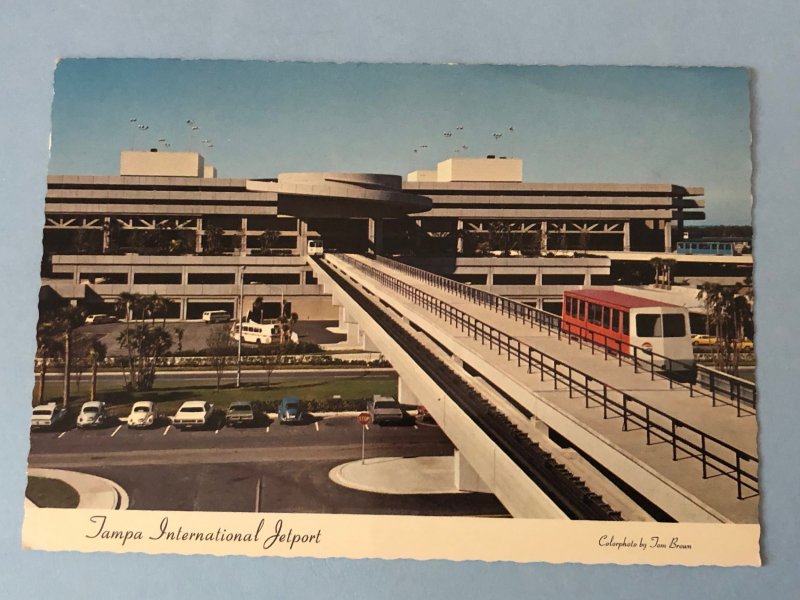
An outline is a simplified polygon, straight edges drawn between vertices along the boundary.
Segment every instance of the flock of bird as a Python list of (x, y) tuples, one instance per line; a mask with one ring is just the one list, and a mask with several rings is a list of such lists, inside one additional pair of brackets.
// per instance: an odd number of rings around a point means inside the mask
[[(149, 130), (149, 125), (143, 124), (138, 122), (138, 118), (134, 117), (130, 117), (129, 122), (134, 129), (134, 133), (137, 131), (145, 131)], [(192, 119), (188, 119), (184, 123), (189, 127), (190, 135), (199, 132), (200, 128)], [(171, 148), (171, 143), (166, 138), (161, 137), (156, 140), (166, 148)], [(214, 147), (214, 145), (210, 139), (202, 139), (201, 142), (205, 147), (210, 149)]]
[[(464, 144), (454, 149), (453, 152), (458, 153), (468, 150), (470, 147)], [(422, 144), (413, 149), (413, 153), (419, 153), (420, 151), (428, 148), (428, 144)], [(503, 136), (504, 132), (493, 132), (492, 135), (495, 141), (499, 141)], [(442, 134), (444, 138), (449, 139), (454, 135), (452, 131), (444, 131)], [(505, 133), (512, 134), (514, 130), (513, 126), (510, 126)], [(455, 129), (458, 131), (463, 131), (464, 129), (463, 125), (458, 125)]]

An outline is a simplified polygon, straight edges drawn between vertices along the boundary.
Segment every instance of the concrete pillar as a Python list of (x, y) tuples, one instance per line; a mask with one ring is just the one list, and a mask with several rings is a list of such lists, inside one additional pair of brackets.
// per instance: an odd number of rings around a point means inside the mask
[(179, 319), (183, 321), (184, 320), (186, 320), (187, 316), (187, 311), (188, 299), (184, 298), (180, 300), (180, 308)]
[(398, 402), (405, 405), (419, 406), (421, 404), (419, 400), (416, 396), (410, 389), (403, 378), (398, 377)]
[(296, 251), (301, 256), (306, 256), (307, 254), (308, 226), (306, 222), (298, 218), (297, 223)]
[(589, 271), (587, 269), (587, 271), (584, 275), (584, 286), (590, 286), (591, 284), (591, 275)]
[(203, 217), (198, 217), (196, 222), (196, 226), (195, 249), (195, 253), (198, 254), (202, 253), (203, 247), (202, 241), (203, 229)]
[(241, 231), (240, 250), (240, 254), (243, 256), (247, 254), (247, 239), (248, 221), (247, 217), (241, 217)]
[(672, 252), (672, 235), (671, 220), (664, 220), (664, 252)]
[(380, 254), (383, 250), (383, 220), (380, 218), (370, 218), (368, 221), (368, 252), (375, 254)]
[(544, 253), (548, 251), (547, 234), (547, 229), (548, 225), (547, 221), (542, 221), (540, 227), (540, 234), (541, 240), (540, 245), (541, 249), (541, 253)]
[(108, 252), (110, 235), (111, 218), (107, 216), (103, 218), (102, 241), (102, 254)]
[(492, 493), (491, 489), (480, 477), (474, 469), (464, 458), (462, 454), (459, 450), (454, 450), (454, 486), (461, 491)]
[(464, 238), (464, 220), (458, 219), (456, 223), (456, 227), (457, 243), (456, 250), (459, 255), (463, 254)]
[(625, 221), (623, 224), (623, 251), (630, 252), (630, 221)]

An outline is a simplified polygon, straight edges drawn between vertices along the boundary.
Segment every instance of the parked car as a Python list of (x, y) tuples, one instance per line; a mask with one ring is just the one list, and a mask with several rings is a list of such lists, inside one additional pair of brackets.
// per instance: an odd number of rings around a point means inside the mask
[[(701, 335), (696, 335), (692, 336), (692, 342), (693, 346), (716, 346), (724, 342), (717, 337), (703, 334)], [(754, 347), (753, 341), (747, 338), (744, 338), (740, 340), (731, 340), (732, 345), (739, 350), (752, 351)]]
[(305, 417), (303, 401), (296, 397), (284, 397), (279, 404), (278, 415), (280, 423), (294, 423), (301, 422)]
[(226, 425), (235, 427), (240, 426), (254, 425), (264, 416), (265, 408), (262, 402), (258, 401), (236, 401), (231, 403), (226, 414)]
[(381, 425), (387, 423), (400, 423), (404, 421), (405, 416), (398, 402), (394, 398), (380, 395), (374, 395), (367, 405), (367, 410), (373, 423)]
[(130, 428), (145, 428), (153, 426), (155, 424), (157, 417), (155, 410), (155, 403), (152, 401), (137, 401), (132, 406), (130, 415), (127, 418), (127, 426)]
[(118, 321), (117, 317), (111, 315), (103, 314), (93, 314), (87, 316), (85, 320), (85, 324), (99, 324), (114, 323)]
[(692, 335), (691, 342), (693, 346), (714, 346), (718, 344), (718, 339), (714, 336), (702, 334)]
[(214, 405), (206, 401), (198, 400), (191, 400), (183, 403), (175, 414), (172, 419), (172, 423), (177, 429), (204, 428), (211, 424), (214, 414)]
[(226, 310), (222, 310), (203, 311), (202, 320), (207, 323), (214, 323), (227, 322), (231, 320), (231, 316)]
[(43, 404), (33, 407), (31, 425), (32, 429), (49, 429), (54, 427), (63, 421), (67, 414), (66, 409), (61, 408), (54, 402)]
[(101, 427), (106, 421), (108, 416), (103, 402), (95, 401), (90, 401), (83, 404), (76, 423), (78, 428)]

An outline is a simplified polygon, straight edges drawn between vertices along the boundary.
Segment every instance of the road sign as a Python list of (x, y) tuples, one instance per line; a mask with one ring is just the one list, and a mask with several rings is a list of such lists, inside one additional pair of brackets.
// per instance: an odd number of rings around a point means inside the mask
[(365, 434), (366, 426), (370, 423), (371, 419), (370, 414), (366, 412), (361, 412), (357, 417), (358, 422), (362, 425), (362, 465), (366, 464), (365, 463)]

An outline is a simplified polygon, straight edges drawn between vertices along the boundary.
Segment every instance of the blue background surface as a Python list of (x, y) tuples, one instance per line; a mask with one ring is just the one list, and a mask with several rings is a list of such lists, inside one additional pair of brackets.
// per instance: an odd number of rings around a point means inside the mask
[[(644, 598), (705, 597), (734, 598), (798, 598), (798, 468), (800, 404), (796, 390), (798, 313), (796, 308), (800, 169), (800, 35), (800, 5), (793, 1), (648, 2), (628, 0), (582, 1), (406, 1), (401, 5), (387, 0), (274, 2), (183, 0), (168, 3), (87, 0), (82, 2), (4, 3), (0, 30), (0, 114), (1, 250), (3, 342), (0, 346), (0, 381), (4, 392), (0, 444), (4, 465), (1, 496), (5, 509), (0, 515), (0, 595), (17, 598), (153, 597), (406, 598)], [(547, 64), (611, 64), (748, 66), (753, 69), (757, 320), (759, 363), (764, 567), (760, 569), (676, 568), (398, 561), (298, 560), (21, 552), (20, 541), (35, 323), (53, 72), (58, 56), (253, 58), (277, 60)]]

